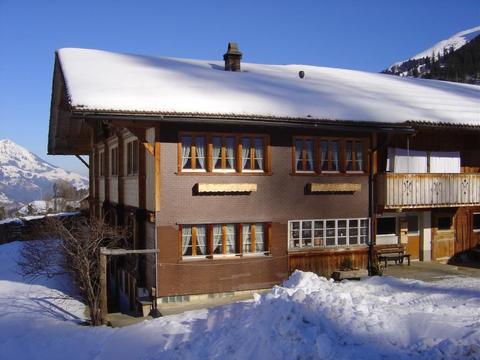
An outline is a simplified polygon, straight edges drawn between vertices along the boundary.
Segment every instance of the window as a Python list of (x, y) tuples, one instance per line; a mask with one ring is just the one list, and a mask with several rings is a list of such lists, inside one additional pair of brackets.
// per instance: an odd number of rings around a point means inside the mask
[(206, 256), (207, 252), (207, 244), (206, 240), (207, 234), (205, 225), (200, 225), (188, 226), (182, 226), (182, 256)]
[(252, 135), (214, 134), (184, 133), (179, 135), (179, 140), (178, 171), (187, 173), (193, 171), (206, 172), (230, 173), (235, 172), (265, 172), (268, 164), (267, 153), (267, 136), (261, 135)]
[(213, 257), (217, 255), (232, 255), (265, 254), (267, 251), (267, 224), (261, 223), (255, 223), (247, 224), (224, 224), (202, 225), (180, 225), (181, 233), (182, 257)]
[(263, 137), (249, 137), (243, 136), (241, 143), (241, 150), (242, 162), (241, 167), (242, 171), (246, 172), (251, 171), (264, 171), (264, 156), (265, 142)]
[(99, 152), (99, 175), (101, 176), (105, 176), (105, 170), (104, 165), (105, 167), (104, 156), (104, 151), (100, 151), (102, 152)]
[(321, 171), (325, 171), (336, 172), (340, 171), (339, 150), (339, 140), (322, 140), (320, 143), (321, 170)]
[(235, 137), (233, 136), (213, 136), (212, 139), (213, 150), (212, 159), (212, 164), (213, 171), (235, 171), (236, 148)]
[(337, 139), (317, 137), (301, 137), (294, 137), (292, 150), (293, 156), (293, 171), (296, 173), (313, 172), (326, 173), (349, 172), (364, 172), (368, 171), (368, 163), (366, 157), (366, 151), (368, 142), (367, 139)]
[(289, 248), (293, 250), (305, 249), (317, 247), (332, 247), (341, 246), (364, 245), (368, 243), (368, 234), (369, 218), (361, 218), (359, 219), (327, 219), (311, 220), (289, 221)]
[(201, 171), (206, 171), (205, 142), (205, 136), (181, 136), (181, 143), (182, 144), (181, 151), (181, 166), (182, 170)]
[(356, 140), (346, 140), (345, 145), (345, 157), (346, 155), (345, 163), (345, 167), (346, 171), (361, 171), (361, 172), (365, 171), (364, 152), (364, 146), (362, 141)]
[(419, 234), (419, 230), (418, 217), (417, 215), (407, 215), (407, 222), (408, 234), (411, 235), (417, 235)]
[(115, 175), (114, 176), (118, 175), (118, 149), (119, 148), (115, 147), (111, 149), (110, 150), (110, 169), (111, 175)]
[(377, 235), (396, 235), (396, 218), (394, 217), (381, 217), (377, 218)]
[(138, 173), (139, 150), (138, 144), (139, 146), (138, 140), (134, 140), (127, 143), (127, 175), (137, 175)]
[(473, 213), (473, 231), (478, 232), (480, 232), (480, 213)]
[(437, 226), (438, 230), (450, 230), (452, 226), (452, 217), (450, 216), (439, 216), (437, 220)]
[(315, 142), (314, 138), (296, 138), (295, 141), (294, 153), (295, 163), (295, 168), (296, 172), (315, 172)]
[(264, 225), (260, 223), (253, 224), (242, 224), (242, 238), (243, 252), (244, 254), (253, 253), (262, 253), (266, 251), (265, 246), (264, 233), (265, 235)]

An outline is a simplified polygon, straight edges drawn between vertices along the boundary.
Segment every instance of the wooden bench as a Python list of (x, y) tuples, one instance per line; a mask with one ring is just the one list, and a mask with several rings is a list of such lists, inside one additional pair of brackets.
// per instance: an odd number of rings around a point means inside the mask
[(405, 252), (405, 247), (402, 243), (398, 245), (385, 247), (375, 249), (378, 260), (384, 262), (386, 268), (388, 261), (395, 261), (395, 264), (403, 264), (405, 257), (408, 261), (408, 266), (410, 266), (410, 257), (411, 255)]

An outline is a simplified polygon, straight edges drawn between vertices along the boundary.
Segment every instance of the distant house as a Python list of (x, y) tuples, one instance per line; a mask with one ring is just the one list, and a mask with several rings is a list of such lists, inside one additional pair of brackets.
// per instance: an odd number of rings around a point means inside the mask
[(83, 49), (61, 49), (56, 52), (49, 133), (49, 154), (74, 154), (90, 156), (90, 208), (95, 217), (104, 214), (113, 222), (128, 225), (132, 232), (131, 249), (154, 249), (157, 253), (138, 256), (136, 263), (118, 258), (110, 260), (110, 287), (117, 289), (120, 306), (134, 306), (137, 288), (154, 289), (158, 302), (188, 301), (192, 295), (230, 293), (270, 287), (285, 280), (294, 269), (310, 270), (329, 277), (345, 260), (357, 267), (367, 268), (370, 243), (380, 246), (404, 243), (414, 258), (426, 261), (447, 259), (478, 244), (480, 231), (480, 87), (425, 80), (400, 78), (381, 74), (303, 65), (266, 65), (242, 63), (242, 52), (231, 42), (222, 62), (142, 56)]

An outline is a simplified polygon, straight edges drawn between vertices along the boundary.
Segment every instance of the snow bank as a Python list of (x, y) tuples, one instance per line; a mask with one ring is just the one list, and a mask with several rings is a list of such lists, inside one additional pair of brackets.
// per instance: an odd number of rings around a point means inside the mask
[[(399, 123), (411, 120), (460, 124), (480, 125), (480, 87), (476, 86), (421, 79), (409, 79), (374, 73), (304, 65), (270, 65), (242, 63), (242, 72), (228, 72), (223, 70), (224, 64), (220, 61), (214, 61), (133, 55), (86, 49), (67, 48), (58, 50), (58, 55), (65, 79), (72, 106), (82, 110), (92, 110), (167, 113), (181, 113), (281, 117)], [(299, 71), (305, 71), (305, 78), (299, 79)]]
[(75, 324), (81, 308), (77, 302), (63, 304), (56, 302), (55, 297), (61, 295), (56, 279), (44, 279), (34, 284), (26, 284), (16, 274), (13, 259), (22, 245), (14, 243), (0, 246), (0, 307), (3, 311), (0, 317), (0, 358), (13, 359), (111, 359), (115, 358), (132, 359), (345, 359), (480, 359), (480, 279), (457, 277), (434, 283), (388, 278), (372, 278), (365, 281), (335, 283), (310, 273), (296, 272), (281, 286), (276, 286), (267, 294), (256, 296), (254, 300), (161, 318), (118, 329), (81, 327)]

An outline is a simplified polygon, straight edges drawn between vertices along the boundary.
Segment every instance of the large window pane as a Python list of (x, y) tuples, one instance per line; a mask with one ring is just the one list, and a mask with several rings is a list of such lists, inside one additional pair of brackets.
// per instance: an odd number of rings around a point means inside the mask
[(263, 170), (264, 166), (264, 143), (263, 138), (257, 138), (259, 137), (255, 138), (254, 139), (254, 166), (255, 170)]
[(195, 136), (196, 156), (196, 169), (205, 169), (205, 163), (206, 165), (205, 156), (205, 138), (202, 136), (197, 136), (196, 138)]
[(184, 136), (181, 138), (182, 152), (182, 169), (191, 169), (192, 167), (191, 156), (191, 152), (192, 138), (189, 136)]
[(192, 227), (190, 226), (183, 226), (182, 229), (182, 255), (185, 256), (191, 256), (192, 254)]
[(299, 248), (300, 246), (300, 222), (291, 222), (290, 225), (290, 247), (293, 248)]
[(236, 249), (236, 226), (233, 224), (229, 224), (227, 225), (226, 226), (226, 253), (229, 254), (234, 254), (237, 252)]
[(206, 255), (206, 226), (204, 225), (197, 225), (196, 228), (196, 255)]
[(302, 140), (296, 140), (295, 143), (295, 153), (296, 169), (297, 171), (301, 171), (303, 170), (302, 161), (302, 154), (303, 146), (302, 148), (303, 143)]
[(258, 252), (262, 252), (266, 251), (265, 247), (264, 234), (264, 225), (256, 222), (255, 227), (255, 251)]
[(309, 247), (312, 246), (312, 222), (310, 221), (302, 221), (302, 245), (305, 246)]
[(235, 138), (233, 137), (226, 137), (225, 139), (226, 153), (226, 169), (235, 169), (235, 152), (236, 154), (235, 145)]
[(222, 254), (222, 242), (223, 238), (222, 225), (214, 225), (213, 228), (213, 250), (214, 254)]
[(353, 169), (353, 146), (352, 141), (346, 141), (345, 146), (346, 167), (346, 171), (352, 171)]
[(215, 136), (213, 138), (212, 136), (213, 152), (212, 156), (213, 164), (213, 168), (216, 169), (220, 169), (222, 168), (221, 155), (222, 144), (221, 137)]
[(244, 224), (242, 227), (242, 237), (243, 249), (243, 253), (250, 253), (251, 251), (251, 225), (249, 224)]
[(242, 139), (242, 169), (246, 170), (250, 170), (251, 168), (251, 149), (250, 138), (244, 137)]
[(396, 233), (396, 218), (394, 217), (387, 217), (385, 218), (377, 218), (377, 235), (395, 235)]
[(356, 170), (359, 171), (364, 171), (365, 169), (364, 156), (364, 152), (363, 143), (357, 141), (355, 147), (356, 145)]

